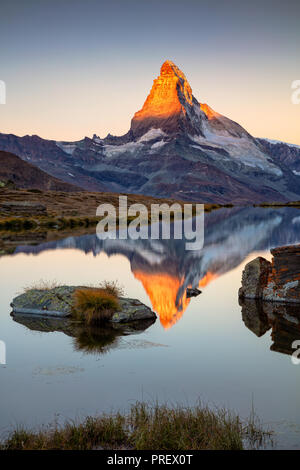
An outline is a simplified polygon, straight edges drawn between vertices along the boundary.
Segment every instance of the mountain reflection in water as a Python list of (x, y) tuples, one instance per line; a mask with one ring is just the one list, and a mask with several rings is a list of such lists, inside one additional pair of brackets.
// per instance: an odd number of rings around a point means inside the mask
[(17, 246), (15, 253), (24, 253), (37, 254), (46, 250), (65, 249), (78, 249), (96, 256), (103, 252), (109, 256), (117, 254), (125, 256), (129, 260), (133, 274), (142, 284), (150, 299), (153, 308), (157, 313), (164, 328), (169, 328), (177, 322), (185, 311), (190, 301), (186, 296), (186, 287), (198, 287), (203, 288), (215, 279), (238, 266), (251, 252), (267, 250), (273, 247), (282, 245), (293, 244), (300, 242), (300, 210), (293, 208), (241, 208), (221, 209), (205, 214), (205, 226), (204, 247), (198, 251), (186, 251), (185, 246), (186, 240), (165, 239), (151, 240), (121, 240), (115, 239), (99, 240), (96, 235), (73, 236), (54, 242), (41, 243), (35, 246), (21, 245)]

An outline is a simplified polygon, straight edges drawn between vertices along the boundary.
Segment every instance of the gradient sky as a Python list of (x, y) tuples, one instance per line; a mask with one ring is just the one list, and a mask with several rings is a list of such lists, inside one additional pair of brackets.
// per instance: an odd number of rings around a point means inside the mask
[(95, 133), (103, 137), (108, 133), (120, 135), (128, 131), (133, 113), (141, 108), (164, 59), (171, 59), (183, 70), (197, 99), (241, 124), (255, 136), (272, 138), (300, 144), (300, 106), (291, 103), (291, 83), (300, 78), (300, 0), (252, 0), (247, 2), (234, 0), (179, 0), (73, 0), (31, 1), (1, 0), (0, 15), (0, 79), (7, 83), (7, 105), (0, 105), (0, 132), (22, 135), (37, 134), (42, 137), (60, 140), (77, 140)]

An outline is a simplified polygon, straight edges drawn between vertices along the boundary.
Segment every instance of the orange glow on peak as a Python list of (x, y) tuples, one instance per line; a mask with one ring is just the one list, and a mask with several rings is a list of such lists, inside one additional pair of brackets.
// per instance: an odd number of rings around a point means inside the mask
[(213, 110), (209, 105), (200, 103), (200, 107), (201, 109), (206, 115), (209, 120), (216, 118), (220, 116), (220, 114)]
[(165, 61), (162, 66), (160, 72), (160, 76), (154, 80), (152, 88), (144, 104), (142, 109), (135, 113), (133, 118), (133, 122), (143, 120), (149, 118), (164, 118), (181, 113), (185, 113), (185, 109), (181, 102), (180, 103), (179, 95), (183, 96), (186, 101), (192, 106), (193, 101), (192, 90), (183, 72), (171, 61)]

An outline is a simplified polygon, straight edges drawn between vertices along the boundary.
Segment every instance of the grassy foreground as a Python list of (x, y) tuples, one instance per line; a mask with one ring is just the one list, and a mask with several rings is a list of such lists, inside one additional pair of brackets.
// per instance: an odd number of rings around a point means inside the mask
[(62, 426), (52, 425), (37, 431), (33, 431), (23, 428), (19, 428), (11, 432), (0, 447), (1, 450), (82, 450), (105, 449), (156, 450), (240, 450), (246, 448), (259, 448), (267, 441), (271, 439), (271, 433), (265, 431), (251, 418), (244, 422), (236, 415), (224, 410), (213, 411), (206, 407), (197, 406), (192, 408), (188, 407), (180, 407), (170, 408), (165, 405), (150, 405), (138, 402), (131, 409), (127, 414), (107, 414), (97, 417), (87, 417), (82, 423), (67, 422)]

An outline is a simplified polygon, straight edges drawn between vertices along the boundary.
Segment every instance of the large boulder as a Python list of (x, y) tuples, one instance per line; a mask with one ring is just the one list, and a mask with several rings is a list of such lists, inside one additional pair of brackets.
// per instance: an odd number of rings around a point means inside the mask
[(271, 301), (293, 303), (300, 303), (300, 245), (288, 246), (278, 248), (271, 250), (273, 258), (271, 263), (263, 258), (259, 257), (251, 261), (245, 267), (242, 276), (242, 286), (239, 291), (239, 297), (253, 299), (261, 299), (265, 301)]
[[(84, 286), (60, 286), (50, 289), (31, 289), (13, 299), (11, 306), (13, 310), (13, 314), (22, 314), (35, 315), (49, 317), (58, 317), (63, 318), (71, 316), (73, 307), (75, 289), (84, 288)], [(119, 300), (120, 306), (120, 310), (116, 311), (110, 320), (114, 323), (127, 322), (131, 322), (141, 320), (156, 319), (156, 314), (150, 308), (139, 301), (140, 300), (121, 297)]]
[(253, 299), (262, 297), (263, 289), (267, 284), (269, 275), (271, 268), (271, 263), (263, 258), (262, 257), (258, 257), (248, 263), (247, 263), (242, 274), (242, 286), (239, 291), (239, 296)]
[(66, 317), (71, 316), (73, 301), (73, 297), (76, 287), (72, 286), (61, 286), (50, 289), (30, 289), (13, 299), (12, 303), (10, 304), (13, 310), (13, 313), (62, 317)]

